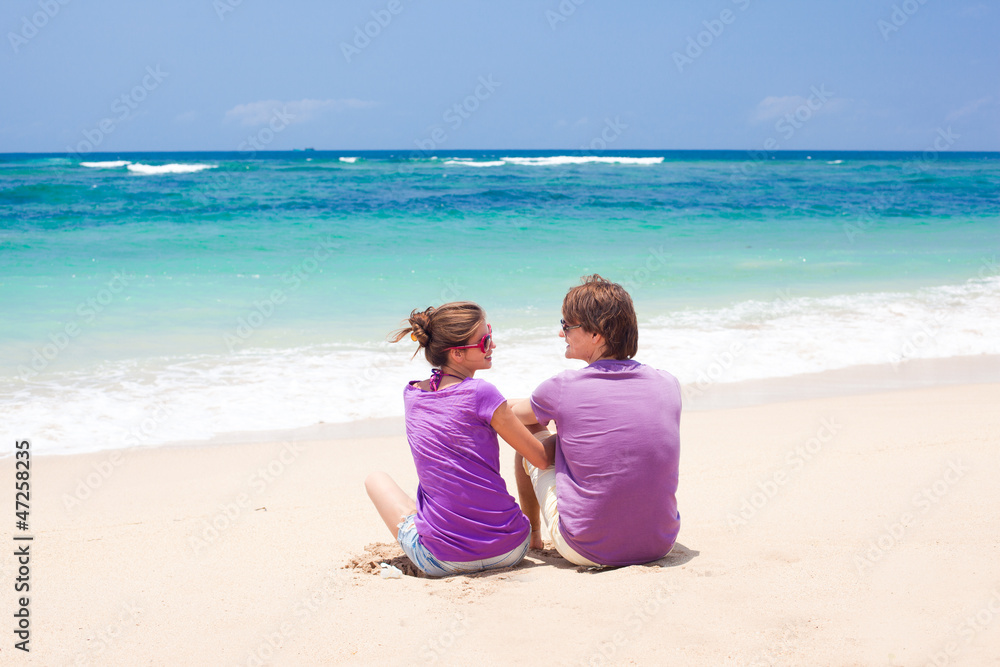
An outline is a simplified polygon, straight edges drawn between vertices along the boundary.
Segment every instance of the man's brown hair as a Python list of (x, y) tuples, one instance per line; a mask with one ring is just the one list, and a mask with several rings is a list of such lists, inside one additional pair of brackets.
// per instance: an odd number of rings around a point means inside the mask
[(587, 332), (601, 334), (605, 340), (605, 354), (616, 359), (632, 359), (637, 352), (638, 336), (637, 319), (631, 297), (621, 285), (607, 280), (597, 274), (581, 278), (582, 284), (570, 289), (564, 299), (562, 309), (563, 317), (569, 325), (579, 324)]

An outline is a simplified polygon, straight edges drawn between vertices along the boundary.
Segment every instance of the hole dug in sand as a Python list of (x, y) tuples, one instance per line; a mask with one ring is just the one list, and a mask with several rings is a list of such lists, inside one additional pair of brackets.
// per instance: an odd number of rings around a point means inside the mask
[(381, 570), (381, 564), (386, 563), (397, 568), (406, 576), (425, 578), (427, 577), (411, 562), (397, 543), (386, 543), (379, 542), (366, 545), (362, 554), (351, 557), (343, 567), (362, 573), (378, 576)]

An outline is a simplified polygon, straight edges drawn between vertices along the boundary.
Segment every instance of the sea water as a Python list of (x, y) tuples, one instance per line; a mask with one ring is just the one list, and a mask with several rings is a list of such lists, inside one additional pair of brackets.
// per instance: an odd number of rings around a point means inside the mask
[(0, 417), (10, 438), (31, 438), (38, 453), (62, 453), (209, 438), (220, 433), (279, 429), (401, 415), (403, 383), (428, 376), (429, 367), (408, 339), (392, 345), (385, 338), (411, 311), (453, 300), (474, 300), (486, 308), (497, 342), (493, 369), (481, 374), (508, 396), (526, 396), (542, 378), (582, 363), (563, 359), (558, 330), (562, 296), (584, 275), (598, 273), (629, 288), (641, 324), (638, 360), (672, 371), (683, 383), (723, 383), (914, 359), (1000, 353), (1000, 154), (660, 152), (589, 154), (560, 152), (337, 153), (300, 151), (284, 153), (175, 153), (0, 156)]

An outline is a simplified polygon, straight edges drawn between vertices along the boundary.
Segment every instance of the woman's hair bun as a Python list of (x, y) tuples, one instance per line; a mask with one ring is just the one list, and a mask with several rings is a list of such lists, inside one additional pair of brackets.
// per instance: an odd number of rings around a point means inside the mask
[(422, 350), (426, 359), (432, 366), (442, 368), (448, 363), (448, 351), (454, 346), (462, 346), (474, 336), (478, 339), (477, 331), (480, 324), (485, 321), (485, 313), (481, 307), (472, 302), (450, 302), (437, 307), (430, 307), (423, 310), (413, 310), (404, 322), (403, 327), (389, 334), (387, 338), (391, 342), (397, 342), (407, 338), (420, 344), (414, 354)]
[(414, 310), (409, 317), (409, 322), (411, 330), (411, 339), (419, 343), (422, 347), (426, 347), (429, 343), (431, 337), (429, 332), (430, 316), (434, 309), (432, 307), (422, 311), (418, 311)]

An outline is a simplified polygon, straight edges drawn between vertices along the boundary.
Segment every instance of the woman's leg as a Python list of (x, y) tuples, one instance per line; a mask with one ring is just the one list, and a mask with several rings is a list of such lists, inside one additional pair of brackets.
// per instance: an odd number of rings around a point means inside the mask
[(385, 472), (377, 472), (369, 475), (365, 481), (365, 488), (385, 524), (396, 540), (398, 532), (398, 527), (405, 517), (417, 511), (416, 503)]

